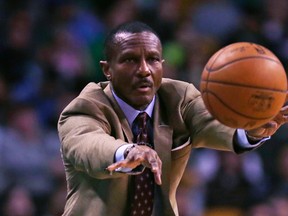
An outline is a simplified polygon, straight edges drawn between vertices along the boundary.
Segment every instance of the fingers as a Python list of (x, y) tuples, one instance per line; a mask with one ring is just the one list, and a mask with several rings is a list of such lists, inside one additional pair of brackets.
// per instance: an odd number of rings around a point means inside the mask
[(132, 167), (131, 163), (129, 163), (126, 159), (121, 161), (120, 161), (112, 164), (107, 167), (106, 170), (108, 170), (110, 172), (114, 171), (119, 168), (123, 167), (128, 168), (135, 168), (133, 167)]
[(287, 105), (283, 107), (282, 107), (280, 111), (281, 114), (284, 115), (288, 115), (288, 105)]
[(105, 169), (108, 170), (110, 172), (114, 171), (118, 168), (121, 167), (120, 163), (115, 163), (110, 165)]
[(273, 120), (277, 122), (279, 125), (280, 127), (283, 123), (284, 124), (288, 122), (288, 105), (283, 107), (282, 107), (279, 113), (275, 116)]
[(158, 156), (157, 152), (149, 147), (145, 146), (136, 146), (135, 149), (138, 150), (137, 153), (131, 151), (131, 154), (129, 153), (126, 159), (130, 158), (130, 157), (135, 159), (141, 164), (146, 167), (151, 169), (151, 170), (154, 174), (154, 179), (156, 184), (161, 185), (162, 183), (161, 177), (162, 173), (162, 162), (160, 158)]
[(162, 183), (161, 177), (162, 173), (162, 161), (160, 160), (158, 156), (157, 155), (158, 160), (153, 160), (149, 162), (151, 167), (151, 170), (154, 174), (154, 179), (156, 184), (161, 185)]
[(272, 136), (278, 129), (280, 127), (284, 124), (288, 123), (288, 105), (284, 106), (283, 106), (276, 116), (270, 121), (267, 123), (258, 128), (250, 130), (247, 130), (247, 133), (252, 136), (257, 137), (263, 137)]
[(107, 167), (106, 169), (110, 172), (117, 170), (119, 168), (129, 168), (133, 169), (140, 165), (142, 165), (148, 168), (150, 168), (154, 175), (155, 183), (159, 185), (163, 184), (162, 183), (161, 179), (162, 171), (162, 162), (158, 155), (156, 151), (147, 146), (135, 146), (135, 147), (131, 149), (125, 159), (121, 161), (112, 164)]

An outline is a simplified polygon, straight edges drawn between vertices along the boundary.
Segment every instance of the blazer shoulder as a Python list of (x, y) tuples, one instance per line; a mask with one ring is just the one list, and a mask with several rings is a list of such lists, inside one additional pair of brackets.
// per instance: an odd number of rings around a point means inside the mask
[(99, 96), (103, 94), (104, 96), (104, 89), (108, 86), (109, 82), (100, 82), (98, 83), (90, 82), (83, 88), (78, 97), (91, 97), (95, 98), (95, 96)]
[(161, 97), (161, 95), (165, 96), (163, 97), (168, 96), (168, 98), (175, 97), (183, 98), (184, 97), (190, 97), (195, 98), (193, 97), (198, 97), (200, 94), (199, 90), (191, 83), (190, 83), (183, 81), (166, 78), (164, 78), (163, 77), (161, 86), (158, 92)]
[(111, 101), (110, 101), (105, 93), (105, 88), (109, 88), (108, 83), (104, 82), (97, 83), (91, 82), (90, 82), (83, 88), (79, 95), (75, 98), (66, 106), (62, 112), (62, 114), (66, 114), (79, 113), (93, 115), (98, 112), (99, 113), (101, 113), (100, 109), (101, 110), (107, 109), (111, 109)]
[(163, 78), (162, 80), (161, 87), (168, 88), (166, 87), (173, 86), (177, 86), (178, 88), (183, 87), (181, 88), (185, 88), (189, 85), (191, 84), (189, 83), (188, 82), (174, 79), (167, 78)]

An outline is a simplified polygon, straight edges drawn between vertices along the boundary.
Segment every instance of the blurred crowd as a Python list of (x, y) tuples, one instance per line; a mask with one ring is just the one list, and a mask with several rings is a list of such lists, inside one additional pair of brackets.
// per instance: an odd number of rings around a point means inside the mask
[[(283, 0), (111, 0), (0, 0), (0, 186), (0, 216), (59, 216), (63, 211), (66, 193), (66, 184), (63, 166), (61, 161), (57, 131), (57, 121), (61, 111), (81, 90), (89, 82), (103, 81), (104, 77), (98, 64), (102, 57), (103, 40), (108, 30), (125, 21), (138, 20), (146, 22), (158, 32), (163, 44), (163, 51), (165, 62), (165, 72), (164, 76), (192, 82), (198, 87), (203, 67), (213, 53), (227, 44), (240, 41), (247, 41), (264, 45), (277, 55), (287, 70), (288, 64), (288, 2)], [(203, 149), (194, 150), (181, 183), (178, 194), (180, 216), (288, 216), (288, 147), (287, 126), (285, 125), (267, 142), (257, 150), (238, 156), (232, 153)]]

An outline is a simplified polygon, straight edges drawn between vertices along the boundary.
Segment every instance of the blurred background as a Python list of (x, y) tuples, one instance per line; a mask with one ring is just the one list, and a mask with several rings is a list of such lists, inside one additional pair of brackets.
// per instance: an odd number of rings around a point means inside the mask
[[(56, 125), (60, 112), (81, 90), (90, 81), (96, 82), (105, 80), (98, 63), (102, 58), (103, 40), (108, 30), (123, 22), (137, 19), (145, 22), (154, 28), (159, 34), (163, 43), (163, 51), (165, 60), (165, 72), (164, 76), (192, 82), (198, 87), (203, 67), (213, 53), (227, 44), (240, 41), (254, 42), (266, 46), (278, 56), (287, 70), (288, 62), (288, 0), (118, 0), (73, 0), (0, 0), (0, 216), (59, 216), (63, 211), (66, 193), (66, 182), (59, 151), (59, 142)], [(177, 194), (179, 203), (180, 216), (288, 216), (288, 148), (287, 125), (285, 125), (263, 146), (252, 152), (238, 156), (232, 153), (203, 149), (194, 150)]]

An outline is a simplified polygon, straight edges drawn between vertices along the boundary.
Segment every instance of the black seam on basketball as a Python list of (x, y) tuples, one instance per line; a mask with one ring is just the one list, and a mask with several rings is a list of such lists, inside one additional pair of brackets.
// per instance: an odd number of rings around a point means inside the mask
[(244, 57), (236, 59), (232, 61), (226, 63), (217, 67), (213, 68), (212, 69), (213, 65), (213, 63), (209, 69), (207, 65), (206, 68), (206, 70), (209, 72), (213, 72), (218, 70), (230, 64), (234, 64), (233, 63), (249, 59), (264, 59), (275, 62), (275, 63), (280, 64), (281, 64), (280, 62), (274, 59), (268, 57), (262, 56), (247, 56), (249, 57)]
[[(210, 91), (203, 91), (204, 92), (202, 93), (211, 94), (216, 97), (219, 101), (220, 102), (229, 109), (235, 113), (243, 117), (255, 120), (265, 120), (271, 118), (273, 118), (273, 116), (262, 118), (258, 118), (251, 116), (245, 115), (236, 110), (229, 106), (222, 100), (217, 95)], [(214, 112), (213, 109), (212, 107), (212, 112)], [(209, 98), (208, 95), (207, 97)]]
[[(218, 54), (217, 53), (217, 57), (216, 55), (214, 60), (211, 64), (211, 69), (218, 58), (224, 51), (224, 49), (222, 50), (220, 50)], [(207, 79), (209, 80), (210, 73), (207, 73)], [(207, 82), (205, 86), (207, 89), (208, 82)], [(211, 72), (209, 70), (206, 71)]]
[(281, 93), (285, 93), (286, 95), (287, 91), (288, 90), (284, 90), (269, 88), (263, 87), (251, 86), (243, 84), (228, 82), (223, 81), (207, 80), (200, 80), (203, 82), (207, 82), (206, 85), (206, 90), (207, 88), (208, 83), (214, 83), (222, 85), (226, 85), (242, 87), (247, 88), (260, 89), (258, 90), (272, 91)]
[(211, 68), (213, 68), (213, 66), (217, 60), (220, 55), (225, 51), (225, 49), (221, 49), (223, 50), (220, 50), (217, 56), (215, 56), (215, 58), (213, 62), (211, 64)]

